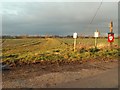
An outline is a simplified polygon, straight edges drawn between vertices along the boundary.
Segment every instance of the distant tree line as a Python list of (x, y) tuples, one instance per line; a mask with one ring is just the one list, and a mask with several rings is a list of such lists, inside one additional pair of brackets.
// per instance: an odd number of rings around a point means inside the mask
[[(56, 35), (46, 35), (42, 36), (38, 35), (32, 35), (34, 36), (30, 35), (32, 36), (28, 35), (24, 35), (16, 36), (8, 35), (4, 35), (1, 37), (0, 38), (7, 39), (16, 39), (29, 38), (73, 38), (73, 36), (71, 35), (62, 36)], [(78, 38), (94, 38), (94, 36), (85, 36), (81, 35), (83, 36), (78, 36)], [(98, 38), (107, 38), (107, 36), (101, 36)], [(117, 37), (115, 38), (119, 38), (120, 40), (120, 36), (119, 36)]]

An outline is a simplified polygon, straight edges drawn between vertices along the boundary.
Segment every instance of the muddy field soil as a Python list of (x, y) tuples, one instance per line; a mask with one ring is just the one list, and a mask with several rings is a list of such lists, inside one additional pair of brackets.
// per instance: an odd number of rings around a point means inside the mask
[(10, 67), (10, 70), (3, 70), (2, 73), (2, 87), (5, 88), (46, 88), (51, 87), (64, 82), (68, 82), (76, 80), (82, 78), (93, 76), (100, 73), (105, 72), (107, 70), (117, 66), (118, 62), (117, 60), (112, 60), (110, 61), (91, 61), (82, 63), (78, 62), (69, 63), (57, 64), (51, 64), (41, 65), (40, 63), (27, 65), (23, 65), (14, 67)]

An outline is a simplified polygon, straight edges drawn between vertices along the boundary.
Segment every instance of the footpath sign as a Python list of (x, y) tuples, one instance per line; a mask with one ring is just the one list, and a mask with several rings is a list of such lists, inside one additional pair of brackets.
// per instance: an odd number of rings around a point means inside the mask
[(99, 32), (97, 31), (95, 32), (94, 33), (94, 37), (99, 37)]
[(73, 33), (73, 38), (77, 38), (77, 33), (75, 33), (77, 32)]
[(114, 33), (108, 33), (108, 42), (114, 42)]

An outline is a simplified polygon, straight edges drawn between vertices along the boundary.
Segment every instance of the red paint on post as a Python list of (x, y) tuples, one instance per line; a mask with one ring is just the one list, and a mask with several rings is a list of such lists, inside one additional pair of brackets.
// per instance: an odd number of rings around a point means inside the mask
[(108, 42), (114, 42), (114, 33), (108, 33)]

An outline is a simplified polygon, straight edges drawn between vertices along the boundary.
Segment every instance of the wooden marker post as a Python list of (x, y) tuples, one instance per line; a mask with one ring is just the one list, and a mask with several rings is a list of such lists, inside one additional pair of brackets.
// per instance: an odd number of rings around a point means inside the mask
[(73, 33), (74, 43), (74, 53), (76, 50), (76, 45), (77, 39), (76, 41), (77, 37), (77, 33), (75, 33), (77, 32)]
[(110, 48), (112, 48), (112, 42), (114, 42), (114, 38), (113, 27), (113, 22), (111, 20), (110, 24), (109, 29), (110, 27), (110, 32), (108, 34), (108, 41), (110, 44)]
[(97, 48), (97, 37), (95, 37), (95, 48)]
[(99, 37), (99, 33), (97, 29), (95, 33), (94, 31), (95, 43), (95, 48), (97, 48), (97, 38)]

